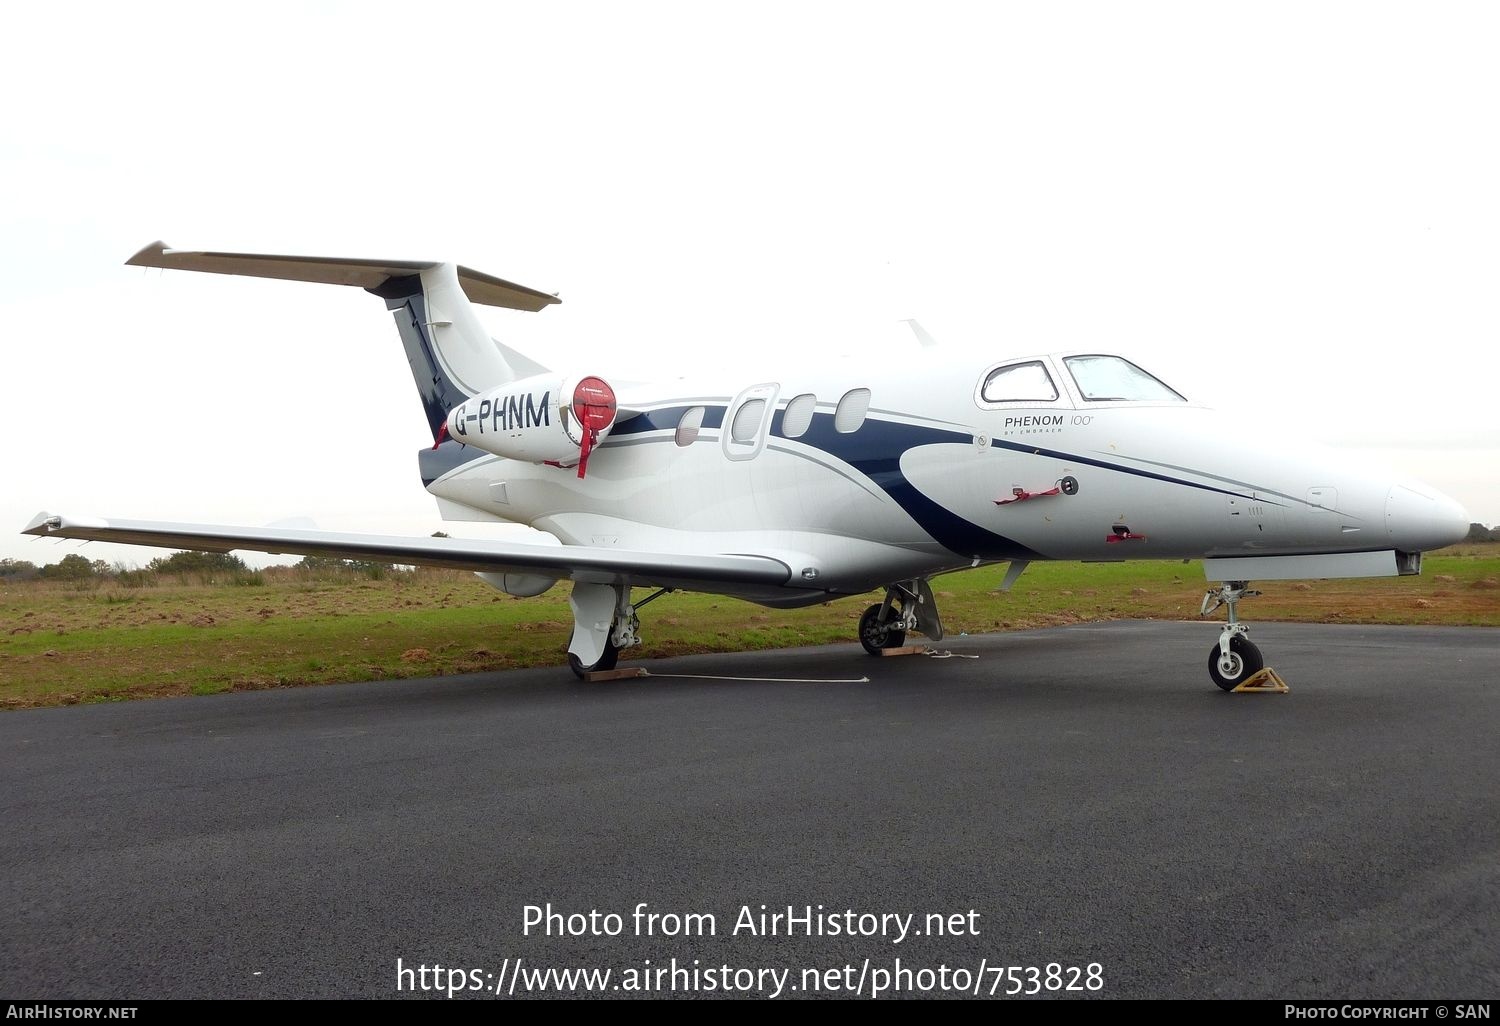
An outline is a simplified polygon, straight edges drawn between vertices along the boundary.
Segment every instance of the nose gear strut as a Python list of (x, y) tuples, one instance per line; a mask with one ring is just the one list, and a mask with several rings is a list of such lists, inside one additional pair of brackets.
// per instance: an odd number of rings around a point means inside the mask
[(1237, 615), (1237, 605), (1242, 599), (1258, 596), (1261, 592), (1249, 589), (1247, 581), (1222, 582), (1219, 588), (1207, 591), (1200, 609), (1200, 615), (1209, 616), (1222, 606), (1227, 608), (1227, 622), (1209, 656), (1209, 672), (1216, 685), (1226, 691), (1231, 691), (1249, 677), (1263, 668), (1264, 660), (1259, 648), (1246, 637), (1249, 625), (1239, 622)]

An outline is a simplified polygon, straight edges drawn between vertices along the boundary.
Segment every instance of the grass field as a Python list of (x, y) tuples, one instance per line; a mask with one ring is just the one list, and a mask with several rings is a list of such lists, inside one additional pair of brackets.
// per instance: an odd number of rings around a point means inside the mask
[[(516, 599), (496, 593), (468, 574), (427, 570), (372, 579), (354, 574), (310, 575), (291, 569), (270, 569), (232, 584), (164, 578), (158, 586), (127, 588), (115, 583), (0, 582), (0, 707), (15, 708), (555, 665), (566, 676), (563, 652), (572, 626), (565, 585), (534, 599)], [(948, 635), (1126, 618), (1195, 619), (1205, 586), (1199, 564), (1132, 562), (1116, 564), (1039, 564), (1028, 569), (1010, 594), (997, 593), (1004, 566), (941, 577), (933, 582)], [(1500, 544), (1458, 546), (1426, 557), (1421, 577), (1346, 581), (1274, 582), (1258, 585), (1265, 594), (1241, 606), (1246, 620), (1500, 626)], [(713, 596), (671, 594), (641, 611), (645, 644), (632, 658), (852, 641), (858, 616), (878, 594), (785, 613)]]

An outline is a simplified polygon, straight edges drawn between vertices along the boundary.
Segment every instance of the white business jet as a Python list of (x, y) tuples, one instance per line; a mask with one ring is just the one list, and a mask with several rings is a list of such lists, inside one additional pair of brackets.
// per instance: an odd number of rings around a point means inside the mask
[[(710, 378), (644, 383), (607, 381), (585, 365), (546, 366), (489, 337), (470, 303), (536, 312), (558, 298), (454, 264), (181, 251), (155, 242), (127, 261), (132, 265), (359, 286), (379, 297), (393, 314), (433, 437), (417, 458), (422, 479), (446, 519), (521, 523), (557, 537), (562, 546), (37, 515), (28, 534), (213, 551), (245, 550), (354, 558), (465, 569), (510, 595), (531, 596), (569, 579), (574, 623), (567, 660), (578, 675), (614, 667), (620, 653), (640, 643), (638, 609), (663, 592), (679, 589), (727, 595), (782, 609), (885, 589), (859, 621), (858, 638), (871, 654), (902, 645), (912, 631), (940, 641), (943, 631), (929, 580), (939, 574), (1004, 561), (1006, 590), (1036, 560), (1201, 559), (1210, 583), (1203, 614), (1226, 606), (1227, 620), (1207, 659), (1214, 683), (1231, 690), (1264, 665), (1236, 610), (1254, 580), (1416, 575), (1423, 552), (1463, 540), (1469, 521), (1461, 506), (1428, 486), (1357, 468), (1340, 455), (1299, 442), (1295, 447), (1259, 445), (1124, 357), (1094, 351), (1007, 356), (984, 362), (798, 364), (765, 381), (740, 376), (730, 367)], [(637, 602), (632, 588), (657, 589)]]

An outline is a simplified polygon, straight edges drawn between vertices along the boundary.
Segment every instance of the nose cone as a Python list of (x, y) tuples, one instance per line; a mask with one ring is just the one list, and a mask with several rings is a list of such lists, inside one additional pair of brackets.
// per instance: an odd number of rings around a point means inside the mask
[(1433, 550), (1463, 541), (1467, 537), (1470, 524), (1467, 512), (1458, 503), (1434, 489), (1415, 482), (1406, 482), (1391, 486), (1386, 505), (1386, 523), (1393, 547), (1400, 551), (1417, 552)]

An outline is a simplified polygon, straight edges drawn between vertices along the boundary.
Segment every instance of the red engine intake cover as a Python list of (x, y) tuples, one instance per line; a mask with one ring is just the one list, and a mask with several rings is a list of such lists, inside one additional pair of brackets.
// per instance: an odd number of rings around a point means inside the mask
[(572, 399), (572, 411), (582, 430), (578, 475), (580, 479), (585, 477), (588, 459), (592, 448), (597, 442), (599, 433), (609, 428), (615, 419), (617, 408), (616, 396), (611, 387), (600, 378), (591, 376), (581, 379), (576, 386)]
[(591, 431), (601, 431), (612, 425), (617, 409), (617, 400), (612, 388), (600, 378), (590, 376), (580, 380), (575, 388), (572, 400), (572, 410), (582, 426)]

